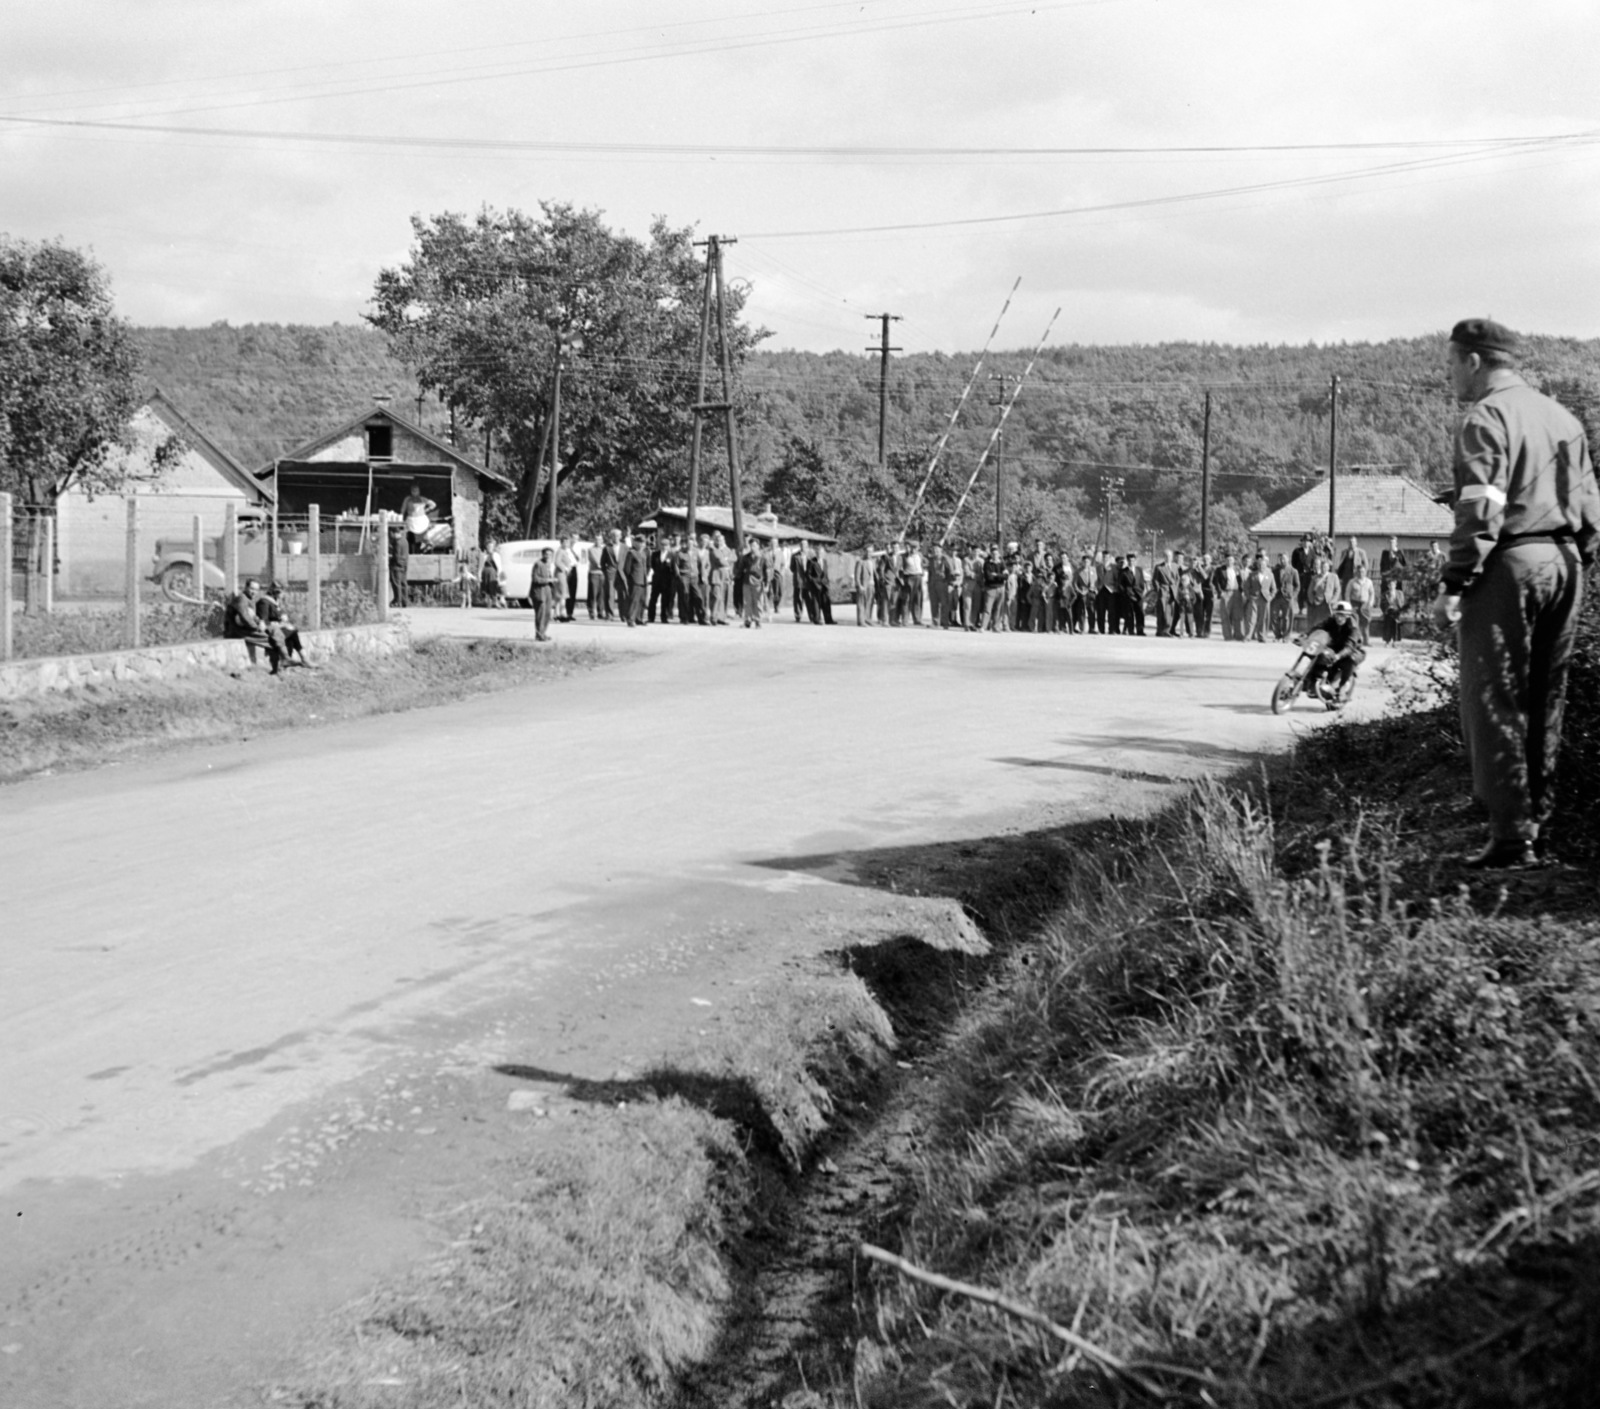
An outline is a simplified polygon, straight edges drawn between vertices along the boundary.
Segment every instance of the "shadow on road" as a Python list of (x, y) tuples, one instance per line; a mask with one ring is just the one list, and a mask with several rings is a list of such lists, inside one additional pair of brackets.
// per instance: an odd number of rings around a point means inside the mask
[(545, 1085), (561, 1086), (564, 1096), (581, 1103), (611, 1106), (652, 1098), (663, 1100), (674, 1097), (717, 1118), (728, 1121), (744, 1132), (758, 1152), (780, 1162), (787, 1158), (786, 1145), (753, 1084), (744, 1078), (717, 1077), (704, 1073), (664, 1068), (650, 1070), (636, 1078), (599, 1081), (526, 1064), (508, 1063), (493, 1067), (498, 1074)]

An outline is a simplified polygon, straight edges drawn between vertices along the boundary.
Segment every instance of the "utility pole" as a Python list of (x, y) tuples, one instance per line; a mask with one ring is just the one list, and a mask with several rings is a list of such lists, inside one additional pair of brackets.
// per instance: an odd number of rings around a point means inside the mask
[(876, 349), (869, 347), (867, 351), (880, 351), (878, 447), (878, 462), (881, 469), (886, 468), (886, 427), (888, 370), (890, 353), (902, 350), (898, 347), (891, 347), (889, 341), (889, 324), (893, 321), (902, 321), (900, 316), (885, 312), (875, 315), (864, 315), (868, 321), (881, 321), (881, 345)]
[(1200, 549), (1201, 555), (1208, 553), (1209, 492), (1210, 488), (1209, 453), (1209, 440), (1211, 419), (1212, 395), (1209, 389), (1204, 394), (1203, 426), (1202, 435), (1202, 471)]
[(548, 495), (548, 538), (557, 539), (558, 481), (560, 462), (560, 423), (562, 368), (562, 348), (561, 333), (558, 328), (556, 337), (555, 360), (552, 394), (550, 475)]
[(707, 375), (706, 361), (710, 329), (718, 237), (712, 236), (707, 241), (694, 243), (707, 245), (707, 260), (702, 302), (702, 314), (697, 350), (697, 381), (691, 449), (690, 475), (686, 508), (686, 537), (689, 550), (694, 552), (703, 430), (703, 410), (705, 402)]
[(1331, 541), (1336, 535), (1336, 471), (1338, 422), (1339, 378), (1338, 374), (1333, 374), (1331, 380), (1330, 405), (1329, 476), (1329, 516), (1328, 533)]
[(719, 342), (719, 355), (731, 502), (736, 552), (742, 554), (745, 548), (736, 419), (732, 397), (731, 365), (721, 247), (725, 243), (737, 243), (732, 237), (718, 239), (716, 246), (715, 275), (716, 308)]
[[(694, 438), (692, 444), (689, 501), (687, 508), (687, 531), (692, 542), (695, 535), (701, 447), (704, 415), (718, 411), (723, 417), (727, 446), (731, 505), (736, 550), (742, 553), (745, 543), (743, 524), (737, 425), (732, 396), (731, 350), (729, 339), (722, 255), (724, 246), (738, 242), (735, 237), (710, 235), (704, 243), (707, 248), (707, 270), (702, 312)], [(722, 396), (718, 402), (706, 402), (707, 358), (714, 300), (718, 341), (718, 358)]]
[[(1004, 434), (1003, 421), (997, 435), (994, 459), (996, 478), (995, 501), (995, 540), (1003, 545), (1005, 541), (1002, 528), (1003, 514), (1003, 460)], [(1006, 392), (1007, 384), (1016, 384), (1021, 379), (1013, 374), (995, 373), (990, 375), (989, 380), (999, 384), (989, 404), (997, 408), (1004, 407), (1007, 401)]]

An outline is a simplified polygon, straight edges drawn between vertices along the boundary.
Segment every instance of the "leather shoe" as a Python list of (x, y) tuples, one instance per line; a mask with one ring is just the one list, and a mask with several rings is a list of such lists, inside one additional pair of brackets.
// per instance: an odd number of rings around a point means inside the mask
[(1480, 851), (1467, 857), (1464, 863), (1468, 870), (1524, 870), (1537, 868), (1543, 864), (1536, 852), (1532, 841), (1520, 839), (1493, 839)]

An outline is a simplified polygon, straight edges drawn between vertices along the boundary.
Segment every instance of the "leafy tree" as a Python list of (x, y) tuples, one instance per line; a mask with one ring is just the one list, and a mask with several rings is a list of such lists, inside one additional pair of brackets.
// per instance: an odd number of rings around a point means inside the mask
[[(688, 229), (674, 229), (658, 218), (645, 242), (609, 231), (596, 212), (546, 202), (539, 216), (485, 209), (472, 219), (452, 213), (413, 221), (414, 247), (406, 264), (378, 274), (369, 321), (389, 336), (393, 350), (462, 420), (489, 429), (519, 479), (518, 528), (535, 522), (549, 492), (548, 447), (555, 367), (561, 361), (560, 457), (562, 518), (599, 526), (636, 516), (663, 500), (682, 500), (686, 493), (704, 273)], [(728, 289), (730, 358), (736, 373), (762, 335), (739, 320), (743, 289)], [(707, 418), (702, 498), (724, 498), (715, 469), (723, 442), (716, 418)], [(503, 510), (489, 515), (489, 531), (510, 529)]]
[(90, 257), (56, 242), (32, 243), (0, 235), (0, 489), (16, 494), (25, 504), (50, 505), (67, 489), (114, 493), (130, 473), (120, 450), (129, 443), (131, 419), (138, 405), (138, 356), (131, 328), (114, 314), (110, 289), (103, 270)]

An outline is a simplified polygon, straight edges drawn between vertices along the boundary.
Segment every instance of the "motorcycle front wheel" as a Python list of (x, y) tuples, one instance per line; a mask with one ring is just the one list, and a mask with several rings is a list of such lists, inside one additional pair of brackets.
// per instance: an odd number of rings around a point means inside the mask
[(1291, 672), (1284, 675), (1276, 684), (1271, 699), (1271, 709), (1274, 714), (1281, 714), (1287, 710), (1298, 692), (1301, 683), (1299, 678)]

